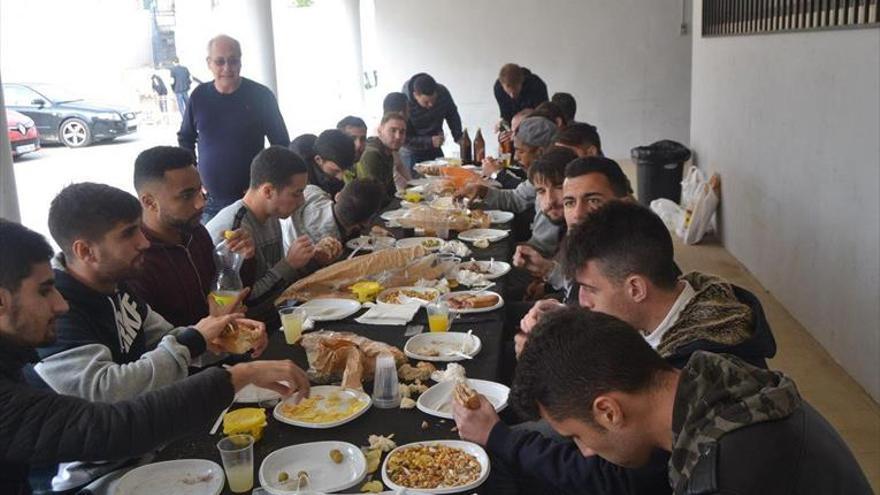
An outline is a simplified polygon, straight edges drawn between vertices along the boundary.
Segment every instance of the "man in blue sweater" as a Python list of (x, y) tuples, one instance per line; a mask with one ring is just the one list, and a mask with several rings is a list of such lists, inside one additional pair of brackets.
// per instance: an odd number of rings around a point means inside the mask
[(288, 146), (290, 139), (276, 100), (270, 89), (258, 83), (240, 76), (241, 64), (241, 49), (238, 41), (226, 35), (220, 35), (209, 41), (207, 63), (214, 76), (214, 80), (200, 85), (192, 92), (178, 135), (178, 142), (181, 147), (195, 151), (198, 144), (198, 168), (208, 195), (203, 221), (207, 222), (221, 209), (241, 198), (249, 186), (250, 162), (264, 146), (265, 137), (274, 145)]

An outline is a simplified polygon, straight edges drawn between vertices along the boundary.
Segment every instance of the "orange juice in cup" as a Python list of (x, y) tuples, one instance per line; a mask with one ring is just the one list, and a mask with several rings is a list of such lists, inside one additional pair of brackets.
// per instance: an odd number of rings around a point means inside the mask
[(435, 304), (430, 304), (426, 306), (428, 317), (429, 330), (432, 332), (444, 332), (448, 331), (450, 327), (449, 310), (448, 306), (442, 301)]

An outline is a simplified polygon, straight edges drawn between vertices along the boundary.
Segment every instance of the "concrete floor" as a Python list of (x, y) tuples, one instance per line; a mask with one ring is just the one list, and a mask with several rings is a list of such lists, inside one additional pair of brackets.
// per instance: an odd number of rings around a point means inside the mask
[[(684, 272), (697, 271), (712, 273), (751, 291), (760, 299), (776, 340), (778, 349), (776, 357), (770, 361), (770, 367), (781, 371), (793, 379), (802, 395), (834, 425), (852, 450), (869, 480), (874, 491), (880, 493), (880, 408), (856, 381), (850, 377), (825, 350), (770, 292), (764, 289), (755, 277), (714, 239), (707, 237), (701, 245), (687, 246), (674, 236), (676, 261)], [(629, 160), (621, 160), (620, 164), (635, 186), (635, 168)]]

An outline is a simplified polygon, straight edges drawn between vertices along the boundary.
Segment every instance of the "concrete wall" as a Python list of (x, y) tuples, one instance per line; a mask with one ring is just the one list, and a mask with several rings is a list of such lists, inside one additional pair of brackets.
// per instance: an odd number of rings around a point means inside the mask
[[(880, 29), (869, 29), (702, 39), (695, 26), (690, 137), (700, 167), (722, 174), (721, 226), (724, 244), (797, 318), (875, 399), (880, 401), (880, 305), (877, 298), (880, 293), (880, 143)], [(701, 18), (700, 2), (695, 2), (694, 19)]]
[[(689, 133), (691, 35), (681, 36), (682, 0), (549, 0), (545, 2), (530, 0), (448, 0), (429, 4), (404, 0), (374, 0), (379, 67), (364, 67), (366, 71), (379, 70), (379, 92), (399, 91), (402, 83), (416, 72), (428, 71), (449, 88), (459, 106), (464, 125), (474, 130), (477, 126), (491, 130), (499, 115), (491, 88), (502, 64), (513, 61), (533, 70), (547, 82), (549, 92), (564, 91), (572, 93), (578, 101), (577, 119), (598, 125), (608, 155), (627, 156), (631, 147), (666, 137), (688, 143)], [(491, 152), (496, 147), (490, 131)]]

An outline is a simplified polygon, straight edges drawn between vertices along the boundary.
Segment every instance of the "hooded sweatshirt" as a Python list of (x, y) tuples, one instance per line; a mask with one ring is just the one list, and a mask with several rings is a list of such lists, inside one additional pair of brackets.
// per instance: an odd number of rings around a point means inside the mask
[(402, 91), (408, 97), (410, 110), (409, 122), (406, 139), (405, 148), (415, 151), (421, 151), (433, 149), (432, 136), (443, 134), (443, 120), (447, 122), (454, 141), (458, 142), (462, 136), (462, 128), (461, 119), (454, 101), (448, 89), (443, 85), (438, 83), (436, 92), (438, 96), (433, 108), (427, 109), (418, 104), (413, 93), (413, 82), (422, 72), (411, 77), (404, 85)]
[(541, 78), (534, 74), (527, 68), (522, 68), (525, 74), (522, 87), (516, 98), (511, 98), (504, 90), (499, 80), (496, 80), (493, 90), (495, 97), (499, 107), (499, 111), (502, 118), (509, 123), (516, 114), (520, 111), (527, 108), (535, 108), (542, 103), (548, 101), (548, 93), (547, 86)]
[(801, 398), (793, 381), (781, 373), (754, 367), (735, 357), (698, 351), (693, 354), (681, 373), (673, 408), (672, 429), (672, 449), (669, 465), (669, 479), (675, 494), (726, 493), (762, 493), (869, 494), (871, 490), (855, 459), (838, 434), (812, 407)]

